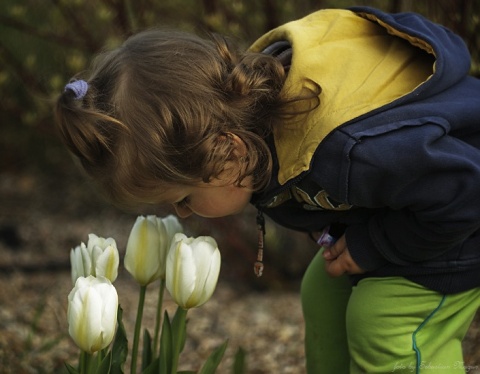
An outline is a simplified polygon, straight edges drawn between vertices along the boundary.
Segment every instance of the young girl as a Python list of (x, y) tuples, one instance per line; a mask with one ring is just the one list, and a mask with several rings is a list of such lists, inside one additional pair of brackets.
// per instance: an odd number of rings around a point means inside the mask
[(305, 275), (301, 289), (306, 328), (307, 371), (315, 373), (464, 372), (461, 342), (480, 304), (480, 81), (468, 76), (470, 56), (459, 36), (415, 14), (386, 14), (372, 8), (353, 8), (349, 10), (323, 10), (277, 28), (260, 38), (246, 53), (239, 52), (218, 36), (209, 41), (183, 32), (146, 31), (129, 38), (121, 47), (98, 56), (89, 75), (70, 82), (57, 102), (56, 116), (62, 139), (113, 202), (130, 208), (143, 204), (172, 204), (181, 218), (194, 214), (206, 217), (219, 217), (237, 213), (250, 203), (281, 225), (310, 233), (315, 239), (329, 235), (337, 241), (315, 257)]

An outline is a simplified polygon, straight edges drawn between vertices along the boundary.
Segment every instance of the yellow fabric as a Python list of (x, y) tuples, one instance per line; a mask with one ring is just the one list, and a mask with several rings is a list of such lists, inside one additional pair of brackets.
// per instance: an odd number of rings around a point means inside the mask
[(407, 94), (424, 82), (433, 74), (433, 58), (425, 51), (432, 51), (429, 46), (400, 33), (394, 36), (395, 32), (391, 27), (387, 29), (348, 10), (329, 9), (316, 12), (302, 19), (288, 23), (264, 35), (251, 46), (252, 51), (261, 51), (275, 41), (287, 40), (291, 43), (293, 50), (292, 64), (284, 88), (285, 92), (289, 95), (299, 94), (308, 79), (318, 83), (322, 89), (319, 106), (309, 113), (307, 117), (289, 121), (274, 129), (275, 143), (280, 166), (279, 181), (282, 184), (309, 168), (311, 159), (319, 143), (335, 128), (348, 121), (391, 102)]

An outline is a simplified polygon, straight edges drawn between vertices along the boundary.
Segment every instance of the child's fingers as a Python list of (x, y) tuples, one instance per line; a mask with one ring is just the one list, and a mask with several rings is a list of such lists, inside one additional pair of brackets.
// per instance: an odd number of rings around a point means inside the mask
[(343, 262), (338, 259), (335, 259), (331, 261), (326, 261), (326, 272), (332, 277), (337, 277), (343, 275), (346, 271), (345, 267)]
[(337, 250), (336, 251), (333, 247), (331, 248), (325, 249), (323, 253), (323, 256), (325, 259), (330, 261), (335, 259), (339, 256), (341, 252)]
[(343, 245), (343, 241), (339, 239), (339, 241), (334, 244), (334, 245), (330, 247), (325, 249), (323, 253), (323, 257), (327, 260), (332, 260), (338, 258), (344, 251), (346, 247)]
[(330, 276), (335, 277), (345, 274), (361, 274), (365, 271), (359, 267), (354, 261), (349, 254), (348, 250), (345, 250), (337, 257), (331, 260), (326, 260), (326, 271)]

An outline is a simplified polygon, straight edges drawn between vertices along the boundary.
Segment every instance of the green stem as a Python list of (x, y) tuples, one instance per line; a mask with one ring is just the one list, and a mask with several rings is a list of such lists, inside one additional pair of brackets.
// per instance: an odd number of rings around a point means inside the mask
[(98, 350), (96, 357), (96, 367), (98, 368), (100, 366), (103, 359), (103, 350), (99, 351)]
[(173, 352), (172, 369), (171, 374), (177, 374), (178, 362), (181, 350), (181, 346), (183, 342), (184, 338), (184, 334), (185, 332), (183, 327), (186, 323), (186, 318), (188, 310), (180, 307), (177, 309), (178, 317), (178, 325), (176, 330), (177, 336), (173, 338)]
[(162, 312), (163, 305), (163, 301), (165, 286), (165, 281), (164, 279), (160, 279), (160, 283), (158, 300), (157, 309), (156, 322), (155, 327), (154, 340), (153, 353), (154, 357), (156, 357), (159, 344), (159, 337), (161, 321), (163, 310)]
[(137, 361), (139, 341), (140, 332), (143, 313), (144, 305), (146, 290), (147, 286), (140, 286), (140, 293), (139, 297), (137, 313), (135, 327), (133, 344), (132, 353), (131, 370), (131, 374), (135, 374), (136, 372)]
[(106, 356), (108, 349), (109, 348), (105, 348), (99, 351), (98, 352), (96, 357), (97, 361), (97, 366), (98, 368), (101, 364), (101, 363)]
[(89, 374), (90, 372), (90, 368), (92, 355), (84, 351), (81, 352), (80, 361), (80, 374)]

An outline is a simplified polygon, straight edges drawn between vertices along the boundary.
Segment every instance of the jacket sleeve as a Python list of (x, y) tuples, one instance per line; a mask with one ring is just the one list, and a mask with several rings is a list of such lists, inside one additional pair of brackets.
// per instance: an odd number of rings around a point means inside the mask
[(348, 200), (352, 205), (369, 208), (378, 208), (378, 213), (372, 216), (367, 223), (349, 227), (346, 232), (347, 244), (353, 258), (364, 270), (373, 270), (388, 262), (400, 265), (431, 260), (459, 245), (474, 232), (480, 228), (480, 149), (449, 135), (448, 122), (440, 118), (427, 118), (414, 121), (407, 121), (395, 130), (366, 135), (358, 139), (349, 152), (350, 165), (348, 183)]

